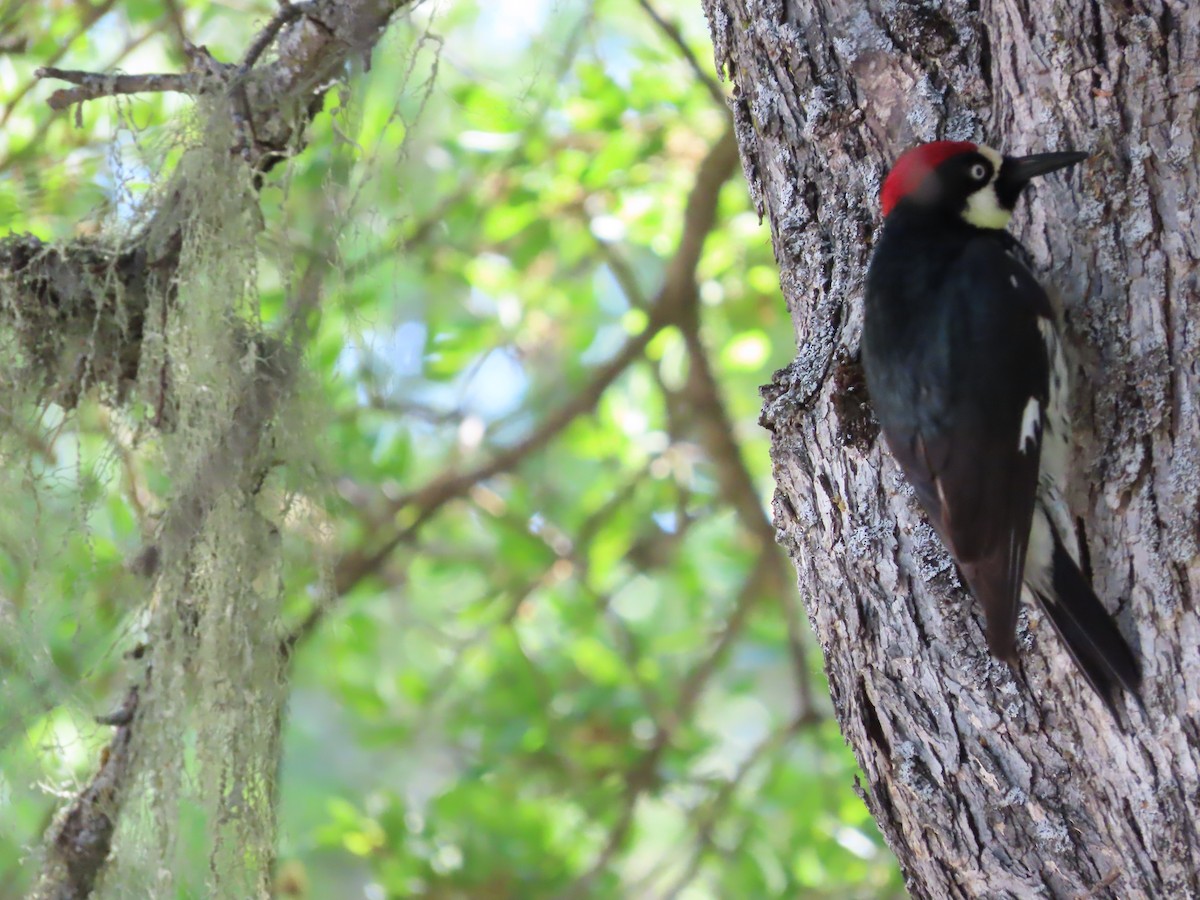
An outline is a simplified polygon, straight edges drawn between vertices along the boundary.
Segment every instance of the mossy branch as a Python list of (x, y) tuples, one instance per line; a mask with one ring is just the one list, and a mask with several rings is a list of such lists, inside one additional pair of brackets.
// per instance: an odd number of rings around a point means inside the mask
[[(24, 355), (24, 377), (37, 386), (39, 399), (72, 409), (84, 393), (98, 385), (122, 403), (138, 371), (141, 357), (141, 325), (154, 290), (171, 285), (178, 264), (182, 224), (189, 219), (182, 198), (195, 195), (181, 188), (178, 171), (166, 186), (144, 229), (122, 244), (87, 238), (54, 245), (27, 234), (0, 239), (0, 322), (13, 329)], [(217, 63), (203, 48), (193, 48), (190, 73), (151, 76), (94, 74), (44, 68), (44, 77), (65, 77), (78, 85), (67, 103), (134, 90), (188, 89), (195, 94), (210, 93), (214, 83), (223, 85), (232, 144), (229, 149), (259, 176), (304, 148), (306, 126), (320, 109), (325, 92), (337, 79), (350, 59), (370, 54), (394, 14), (412, 5), (413, 0), (316, 0), (286, 5), (254, 39), (238, 65)], [(266, 63), (258, 61), (272, 43), (276, 54)]]
[[(143, 335), (154, 331), (165, 308), (195, 313), (184, 328), (205, 321), (201, 307), (184, 301), (185, 290), (195, 291), (196, 272), (212, 272), (205, 251), (196, 244), (197, 229), (241, 235), (248, 230), (245, 207), (258, 201), (249, 191), (276, 162), (303, 149), (307, 125), (351, 56), (369, 54), (392, 16), (413, 0), (317, 0), (287, 6), (261, 31), (238, 66), (207, 65), (200, 50), (193, 59), (193, 72), (203, 68), (207, 146), (186, 153), (163, 187), (143, 229), (120, 243), (86, 238), (55, 246), (25, 234), (0, 240), (0, 326), (10, 329), (20, 359), (15, 374), (40, 402), (73, 408), (86, 391), (98, 388), (109, 402), (124, 403), (138, 384), (161, 384), (162, 397), (142, 397), (160, 408), (154, 424), (172, 426), (173, 394), (184, 385), (172, 383), (162, 347), (143, 353)], [(230, 422), (195, 451), (194, 463), (165, 517), (152, 555), (172, 561), (175, 572), (188, 566), (221, 490), (248, 495), (266, 458), (263, 441), (294, 380), (296, 341), (319, 295), (318, 283), (305, 277), (293, 299), (292, 331), (276, 336), (260, 334), (251, 324), (233, 321), (222, 356), (239, 347), (253, 364), (228, 396)], [(50, 831), (36, 897), (89, 897), (108, 862), (124, 804), (148, 759), (137, 751), (153, 728), (138, 729), (173, 670), (156, 644), (154, 691), (148, 663), (131, 685), (122, 715), (105, 720), (117, 729), (92, 780), (60, 813)], [(196, 165), (194, 153), (229, 162), (221, 178), (230, 184), (197, 183), (212, 166)], [(240, 182), (245, 189), (226, 205), (212, 206), (213, 189), (228, 189)], [(79, 87), (134, 83), (107, 76), (79, 77)], [(161, 379), (146, 379), (146, 359), (164, 367)], [(177, 350), (193, 362), (203, 355), (194, 347)], [(206, 89), (218, 78), (225, 78), (225, 92)], [(265, 768), (254, 759), (243, 767), (252, 774)], [(269, 62), (258, 62), (270, 45), (276, 53)], [(218, 274), (210, 284), (228, 287)], [(160, 340), (173, 333), (159, 328)]]

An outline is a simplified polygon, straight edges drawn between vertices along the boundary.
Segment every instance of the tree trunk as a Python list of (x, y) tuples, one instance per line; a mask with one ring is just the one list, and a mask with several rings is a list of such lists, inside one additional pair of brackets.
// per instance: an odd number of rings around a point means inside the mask
[[(899, 859), (914, 897), (1200, 898), (1200, 639), (1198, 347), (1200, 233), (1191, 206), (1200, 195), (1196, 140), (1200, 6), (1178, 2), (980, 0), (860, 2), (849, 0), (704, 0), (719, 66), (732, 80), (739, 145), (750, 190), (770, 225), (800, 351), (766, 390), (763, 422), (773, 433), (777, 533), (792, 556), (821, 647), (840, 724), (866, 776), (865, 799)], [(1022, 614), (1017, 671), (987, 656), (980, 611), (957, 582), (954, 568), (877, 435), (857, 365), (864, 270), (879, 218), (877, 196), (887, 164), (913, 143), (942, 138), (974, 139), (1012, 153), (1081, 148), (1094, 156), (1069, 174), (1046, 177), (1024, 198), (1012, 227), (1039, 262), (1045, 283), (1061, 295), (1074, 383), (1073, 416), (1077, 439), (1072, 502), (1097, 589), (1144, 662), (1144, 713), (1130, 702), (1118, 725), (1082, 681), (1046, 620), (1032, 609)]]

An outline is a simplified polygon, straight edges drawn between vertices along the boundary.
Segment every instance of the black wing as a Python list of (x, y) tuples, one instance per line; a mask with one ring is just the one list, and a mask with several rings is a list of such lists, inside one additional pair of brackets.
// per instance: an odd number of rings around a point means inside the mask
[[(988, 647), (996, 657), (1012, 660), (1015, 654), (1015, 628), (1037, 486), (1042, 430), (1048, 396), (1049, 362), (1040, 328), (1053, 321), (1048, 298), (1019, 257), (1007, 234), (973, 236), (942, 270), (907, 278), (899, 271), (877, 271), (874, 262), (869, 276), (864, 351), (870, 393), (887, 442), (986, 614)], [(897, 311), (913, 330), (908, 340), (889, 340), (885, 330), (900, 327)], [(889, 270), (913, 265), (917, 254), (896, 253), (891, 247)], [(917, 284), (936, 296), (915, 296)]]

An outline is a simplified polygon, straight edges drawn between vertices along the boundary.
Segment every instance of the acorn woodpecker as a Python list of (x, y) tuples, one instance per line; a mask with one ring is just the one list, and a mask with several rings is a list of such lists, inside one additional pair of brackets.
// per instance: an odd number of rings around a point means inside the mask
[(880, 199), (885, 222), (867, 273), (862, 357), (868, 391), (887, 443), (984, 612), (988, 647), (995, 657), (1016, 664), (1016, 627), (1022, 584), (1037, 599), (1083, 675), (1113, 713), (1118, 686), (1136, 698), (1141, 677), (1135, 656), (1080, 569), (1078, 543), (1064, 497), (1070, 442), (1066, 368), (1055, 314), (1047, 295), (1030, 270), (1029, 254), (1005, 229), (1020, 194), (1032, 178), (1078, 163), (1088, 156), (1079, 152), (1044, 153), (1015, 159), (971, 142), (943, 141), (921, 145), (901, 156), (885, 180)]

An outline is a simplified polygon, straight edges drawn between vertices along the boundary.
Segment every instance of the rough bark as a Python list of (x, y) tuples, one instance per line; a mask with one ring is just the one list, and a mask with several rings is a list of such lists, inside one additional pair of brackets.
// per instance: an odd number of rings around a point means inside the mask
[[(1196, 142), (1200, 7), (1179, 2), (982, 2), (705, 0), (719, 69), (735, 84), (733, 106), (745, 174), (761, 213), (769, 219), (798, 343), (798, 358), (765, 389), (764, 425), (772, 431), (778, 536), (789, 551), (822, 649), (839, 720), (867, 778), (863, 796), (901, 862), (913, 897), (1200, 897), (1200, 639), (1198, 346), (1200, 233), (1191, 206), (1200, 189)], [(1013, 226), (1061, 297), (1071, 349), (1078, 448), (1072, 499), (1097, 589), (1144, 660), (1144, 713), (1130, 703), (1121, 725), (1113, 720), (1074, 670), (1048, 624), (1032, 611), (1022, 616), (1019, 671), (988, 658), (979, 614), (877, 435), (854, 361), (860, 337), (862, 277), (878, 217), (876, 197), (887, 163), (915, 142), (946, 137), (976, 139), (1013, 153), (1084, 147), (1095, 155), (1069, 176), (1050, 176), (1027, 195)]]

